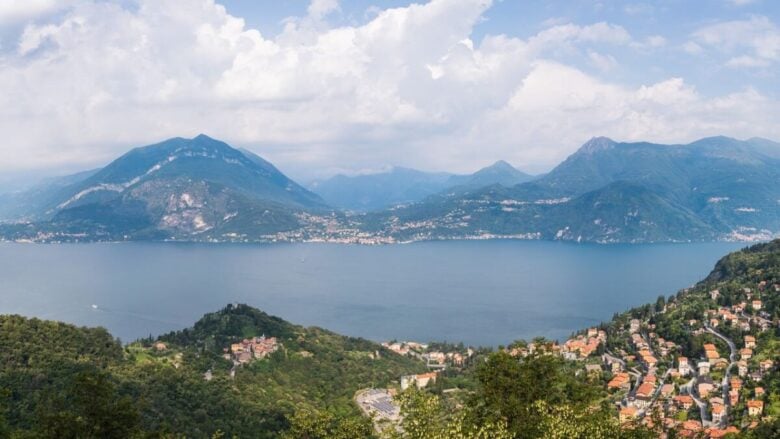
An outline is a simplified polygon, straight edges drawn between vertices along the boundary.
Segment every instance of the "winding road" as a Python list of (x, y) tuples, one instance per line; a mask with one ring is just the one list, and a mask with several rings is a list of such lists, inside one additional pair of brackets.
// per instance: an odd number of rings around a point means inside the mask
[(729, 390), (731, 374), (731, 370), (736, 363), (737, 354), (735, 342), (718, 332), (708, 325), (704, 327), (708, 332), (716, 336), (724, 341), (728, 344), (730, 350), (729, 361), (730, 361), (723, 378), (722, 382), (723, 400), (724, 400), (725, 412), (720, 424), (721, 428), (728, 424), (728, 415), (730, 407)]

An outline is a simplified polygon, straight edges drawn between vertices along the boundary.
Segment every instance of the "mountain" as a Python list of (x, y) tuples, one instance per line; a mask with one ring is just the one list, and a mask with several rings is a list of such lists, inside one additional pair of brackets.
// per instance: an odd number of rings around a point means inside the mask
[(458, 175), (443, 173), (429, 173), (401, 167), (395, 167), (386, 172), (354, 176), (338, 175), (321, 182), (315, 182), (310, 188), (333, 206), (354, 211), (371, 211), (419, 201), (429, 196), (445, 191), (462, 192), (496, 184), (508, 186), (531, 180), (533, 177), (516, 169), (504, 161), (499, 161), (472, 174)]
[(390, 171), (372, 174), (349, 176), (340, 174), (324, 181), (312, 183), (310, 189), (321, 196), (329, 204), (342, 209), (361, 211), (377, 210), (395, 205), (418, 201), (430, 195), (441, 191), (448, 187), (448, 181), (452, 174), (445, 173), (430, 173), (402, 167), (393, 167)]
[[(221, 310), (206, 315), (190, 328), (123, 346), (103, 328), (81, 328), (67, 324), (17, 316), (0, 316), (0, 385), (4, 390), (1, 396), (0, 431), (5, 438), (6, 425), (14, 431), (32, 433), (22, 437), (210, 437), (220, 430), (227, 437), (275, 438), (289, 428), (290, 420), (300, 410), (308, 414), (327, 409), (360, 420), (360, 413), (353, 399), (356, 391), (371, 386), (387, 386), (404, 374), (425, 372), (424, 363), (391, 352), (378, 344), (364, 339), (343, 336), (320, 328), (299, 326), (245, 305), (229, 305)], [(225, 350), (245, 339), (262, 336), (275, 338), (276, 351), (240, 366), (223, 357)]]
[(47, 206), (54, 202), (51, 198), (64, 188), (82, 181), (98, 172), (99, 168), (68, 175), (48, 178), (41, 181), (27, 188), (13, 192), (0, 194), (0, 221), (7, 220), (16, 220), (29, 219), (33, 218)]
[(509, 187), (532, 180), (534, 177), (515, 168), (505, 161), (500, 160), (489, 166), (481, 169), (470, 175), (454, 175), (450, 177), (447, 183), (453, 190), (462, 192), (468, 190), (472, 190), (497, 184), (502, 186)]
[(70, 184), (48, 186), (34, 198), (36, 210), (27, 214), (37, 222), (17, 228), (32, 228), (34, 232), (85, 235), (83, 239), (187, 239), (197, 236), (199, 240), (219, 239), (225, 236), (258, 235), (298, 229), (303, 225), (301, 219), (302, 213), (323, 213), (329, 211), (322, 199), (288, 178), (271, 164), (256, 155), (234, 149), (225, 143), (201, 134), (193, 139), (173, 138), (160, 143), (131, 150), (105, 167), (82, 178), (71, 178)]
[(725, 137), (705, 138), (687, 145), (664, 145), (648, 143), (619, 143), (603, 137), (592, 139), (550, 172), (532, 181), (509, 187), (486, 187), (466, 193), (455, 192), (431, 197), (417, 204), (365, 216), (362, 221), (368, 229), (404, 240), (500, 236), (604, 242), (645, 242), (732, 239), (765, 239), (780, 232), (780, 161), (772, 148), (779, 145), (760, 139), (741, 141)]

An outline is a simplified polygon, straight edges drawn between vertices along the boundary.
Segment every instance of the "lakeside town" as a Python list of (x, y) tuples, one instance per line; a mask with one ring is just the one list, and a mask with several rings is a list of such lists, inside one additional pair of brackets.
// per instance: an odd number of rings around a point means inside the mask
[[(672, 300), (657, 303), (654, 309), (643, 318), (631, 318), (629, 313), (608, 324), (590, 328), (561, 343), (544, 340), (527, 343), (519, 342), (504, 348), (506, 353), (521, 360), (530, 355), (555, 355), (577, 364), (577, 373), (600, 385), (605, 391), (604, 399), (613, 406), (615, 415), (624, 428), (642, 425), (660, 432), (664, 438), (673, 430), (681, 437), (719, 438), (756, 427), (759, 422), (771, 420), (780, 413), (780, 400), (768, 394), (763, 384), (764, 377), (778, 368), (779, 347), (772, 333), (780, 323), (764, 310), (763, 297), (780, 298), (780, 285), (762, 281), (751, 287), (743, 287), (724, 295), (718, 288), (708, 291), (701, 299), (702, 309), (697, 318), (687, 319), (681, 329), (693, 344), (686, 347), (661, 335), (658, 322), (688, 306), (684, 301)], [(383, 346), (396, 354), (419, 359), (430, 369), (427, 373), (400, 377), (396, 388), (363, 390), (357, 394), (356, 401), (366, 415), (372, 417), (378, 426), (397, 425), (401, 419), (400, 410), (393, 397), (412, 386), (422, 389), (433, 386), (442, 372), (451, 369), (460, 370), (475, 358), (475, 350), (467, 347), (466, 352), (431, 350), (427, 344), (415, 342), (384, 342)], [(695, 356), (683, 356), (685, 349), (697, 352)], [(686, 290), (682, 293), (688, 297), (693, 293)]]

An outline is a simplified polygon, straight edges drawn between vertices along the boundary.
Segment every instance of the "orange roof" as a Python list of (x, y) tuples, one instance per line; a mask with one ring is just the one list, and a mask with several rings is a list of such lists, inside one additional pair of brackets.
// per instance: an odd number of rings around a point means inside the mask
[(713, 405), (712, 409), (712, 413), (715, 414), (722, 414), (724, 411), (724, 406), (717, 404), (719, 405)]
[(689, 395), (679, 395), (674, 397), (674, 401), (681, 404), (692, 404), (693, 402), (693, 398)]
[(716, 351), (711, 351), (709, 350), (705, 352), (707, 358), (710, 359), (715, 359), (720, 358), (719, 355), (720, 354)]
[(703, 346), (705, 351), (716, 350), (717, 350), (714, 344), (709, 343), (705, 343)]
[(702, 428), (702, 426), (701, 422), (694, 420), (688, 420), (683, 423), (683, 429), (687, 430), (698, 431)]
[(652, 394), (655, 389), (654, 385), (650, 383), (644, 383), (640, 385), (640, 386), (637, 390), (636, 395), (639, 396), (644, 396), (646, 397), (652, 395)]
[(636, 407), (626, 407), (622, 409), (621, 408), (620, 415), (623, 416), (630, 416), (632, 417), (636, 415), (638, 410)]
[(763, 401), (757, 400), (748, 400), (747, 403), (748, 408), (757, 408), (762, 409), (763, 407)]

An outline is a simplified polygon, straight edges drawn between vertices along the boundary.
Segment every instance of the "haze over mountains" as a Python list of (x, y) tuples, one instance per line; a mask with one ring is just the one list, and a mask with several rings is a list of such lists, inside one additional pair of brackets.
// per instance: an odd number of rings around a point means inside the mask
[(385, 172), (353, 176), (337, 175), (324, 181), (312, 183), (311, 190), (321, 195), (326, 202), (335, 207), (349, 210), (362, 211), (378, 210), (396, 205), (420, 201), (429, 196), (447, 190), (464, 191), (494, 184), (498, 184), (509, 187), (533, 179), (533, 177), (513, 167), (505, 161), (498, 161), (492, 165), (479, 170), (473, 174), (461, 175), (446, 173), (430, 173), (402, 167), (395, 167)]
[(469, 175), (427, 173), (398, 167), (384, 173), (351, 177), (337, 176), (306, 189), (288, 178), (261, 157), (202, 135), (192, 139), (177, 138), (131, 151), (102, 169), (52, 180), (24, 193), (0, 198), (0, 215), (9, 222), (0, 228), (0, 235), (7, 239), (42, 241), (146, 239), (212, 241), (327, 241), (373, 243), (423, 240), (503, 237), (604, 242), (651, 242), (767, 239), (780, 233), (780, 144), (763, 139), (738, 140), (725, 137), (705, 138), (687, 145), (663, 145), (648, 143), (619, 143), (603, 137), (593, 138), (549, 173), (534, 179), (502, 161)]

